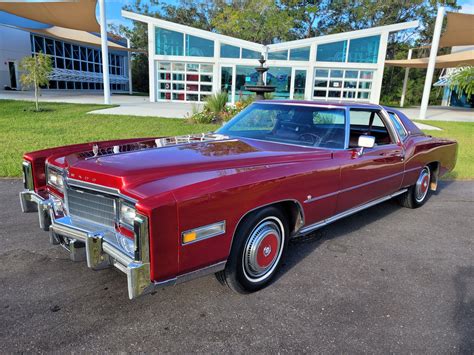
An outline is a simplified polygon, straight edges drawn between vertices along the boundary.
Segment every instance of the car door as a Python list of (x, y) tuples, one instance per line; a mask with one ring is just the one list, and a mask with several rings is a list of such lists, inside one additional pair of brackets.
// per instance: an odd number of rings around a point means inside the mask
[[(384, 111), (354, 108), (349, 110), (350, 133), (349, 148), (338, 153), (341, 164), (341, 186), (337, 204), (337, 212), (339, 213), (368, 202), (386, 196), (399, 190), (402, 182), (404, 169), (404, 150)], [(359, 136), (364, 134), (375, 136), (375, 147), (360, 149), (357, 144)]]

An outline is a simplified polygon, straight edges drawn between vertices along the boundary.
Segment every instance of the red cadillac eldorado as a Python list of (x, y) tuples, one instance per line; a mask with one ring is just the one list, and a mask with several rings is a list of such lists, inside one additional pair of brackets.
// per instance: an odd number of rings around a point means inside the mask
[(457, 142), (424, 135), (402, 112), (379, 105), (296, 101), (260, 101), (251, 105), (213, 134), (104, 141), (53, 148), (25, 154), (23, 164), (25, 190), (19, 193), (23, 212), (38, 211), (40, 227), (49, 233), (51, 243), (64, 246), (74, 261), (85, 260), (90, 268), (97, 270), (113, 265), (127, 275), (128, 295), (132, 299), (157, 287), (170, 285), (211, 273), (233, 290), (243, 293), (259, 290), (269, 283), (281, 264), (290, 239), (306, 235), (327, 224), (397, 196), (404, 207), (415, 208), (424, 204), (431, 191), (436, 190), (439, 178), (456, 166)]

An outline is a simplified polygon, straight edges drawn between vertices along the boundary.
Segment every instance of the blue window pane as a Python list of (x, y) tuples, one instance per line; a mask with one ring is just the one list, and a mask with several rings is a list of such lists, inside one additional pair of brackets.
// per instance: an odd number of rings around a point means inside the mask
[(298, 48), (292, 49), (290, 51), (290, 60), (299, 61), (307, 61), (309, 60), (310, 52), (310, 47), (306, 47), (302, 48)]
[(286, 50), (283, 51), (271, 52), (268, 53), (268, 59), (271, 60), (287, 60), (288, 56), (288, 51)]
[(186, 35), (186, 56), (207, 57), (214, 57), (214, 41), (194, 36), (190, 35)]
[(271, 67), (267, 73), (267, 85), (275, 86), (275, 90), (274, 95), (275, 99), (287, 99), (290, 97), (291, 75), (291, 68), (287, 67)]
[(380, 41), (380, 36), (378, 35), (376, 36), (367, 37), (363, 38), (353, 39), (350, 41), (349, 50), (348, 61), (356, 63), (376, 63), (377, 61), (379, 47)]
[(245, 59), (259, 59), (261, 58), (261, 54), (260, 52), (247, 49), (243, 48), (242, 51), (242, 58)]
[(343, 62), (345, 61), (347, 46), (347, 41), (342, 41), (338, 42), (331, 43), (318, 45), (317, 50), (317, 56), (316, 61), (338, 62)]
[(332, 69), (330, 73), (330, 77), (333, 78), (342, 78), (343, 76), (343, 70), (336, 69)]
[(184, 52), (183, 46), (184, 36), (182, 33), (164, 29), (157, 27), (155, 30), (156, 54), (161, 55), (169, 55), (182, 56)]
[(259, 75), (255, 70), (255, 66), (243, 66), (237, 65), (236, 70), (235, 97), (234, 98), (235, 102), (244, 99), (249, 96), (254, 96), (254, 93), (246, 90), (246, 85), (254, 85), (257, 83)]
[(220, 55), (221, 57), (226, 58), (240, 58), (240, 48), (238, 47), (226, 44), (221, 44)]
[(322, 77), (327, 78), (329, 74), (329, 70), (325, 69), (316, 69), (315, 72), (315, 77)]

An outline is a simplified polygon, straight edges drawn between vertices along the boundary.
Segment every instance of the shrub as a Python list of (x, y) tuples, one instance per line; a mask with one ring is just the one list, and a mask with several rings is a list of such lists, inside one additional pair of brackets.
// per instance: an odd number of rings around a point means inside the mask
[(201, 112), (195, 112), (193, 108), (193, 114), (189, 118), (190, 123), (201, 123), (205, 124), (210, 123), (217, 123), (226, 122), (233, 118), (238, 113), (248, 106), (255, 100), (254, 96), (249, 96), (239, 101), (233, 106), (225, 105), (227, 104), (228, 94), (224, 92), (212, 95), (206, 101), (204, 108)]
[(221, 92), (212, 95), (207, 98), (205, 102), (205, 109), (217, 115), (223, 111), (226, 106), (228, 99), (228, 94), (225, 92)]

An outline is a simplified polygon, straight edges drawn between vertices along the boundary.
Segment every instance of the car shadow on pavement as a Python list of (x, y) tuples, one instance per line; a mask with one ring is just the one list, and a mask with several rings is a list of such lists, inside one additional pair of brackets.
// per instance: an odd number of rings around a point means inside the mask
[(453, 317), (454, 323), (460, 339), (459, 350), (460, 354), (474, 354), (474, 266), (468, 267), (460, 267), (454, 277), (454, 286), (456, 294), (456, 305)]
[[(323, 227), (305, 236), (295, 238), (291, 240), (284, 260), (281, 268), (271, 283), (276, 281), (300, 262), (323, 244), (359, 230), (363, 229), (369, 225), (383, 219), (389, 215), (398, 211), (404, 208), (398, 202), (396, 197), (390, 200), (364, 210)], [(427, 204), (431, 197), (439, 195), (441, 191), (450, 185), (453, 181), (440, 181), (437, 190), (428, 197)], [(333, 243), (332, 245), (328, 245), (328, 249), (337, 252), (345, 252), (346, 247), (341, 243)]]

